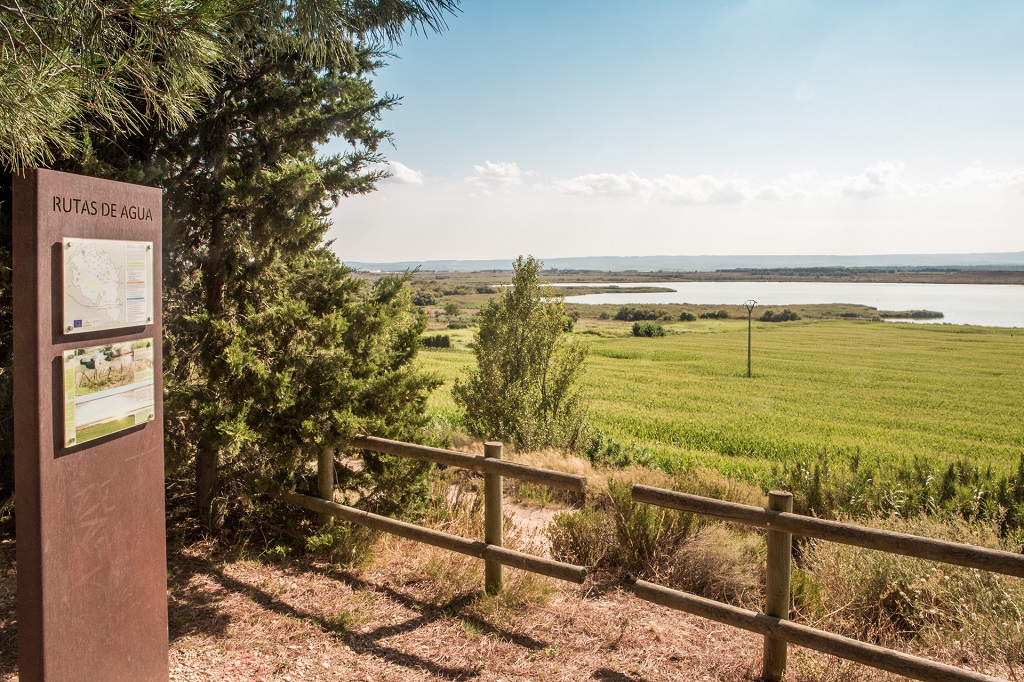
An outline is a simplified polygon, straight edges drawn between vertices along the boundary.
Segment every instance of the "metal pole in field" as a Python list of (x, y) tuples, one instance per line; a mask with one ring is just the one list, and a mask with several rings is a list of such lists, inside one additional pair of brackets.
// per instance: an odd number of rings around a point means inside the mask
[(748, 360), (747, 377), (749, 378), (752, 376), (751, 371), (751, 336), (752, 312), (757, 303), (755, 300), (747, 300), (744, 305), (745, 305), (748, 311)]
[[(766, 596), (765, 614), (782, 619), (789, 619), (792, 542), (792, 533), (770, 530), (767, 535)], [(763, 657), (763, 679), (769, 682), (779, 682), (785, 674), (787, 658), (787, 645), (786, 641), (767, 636), (764, 638)], [(793, 497), (791, 493), (782, 491), (770, 491), (768, 509), (781, 512), (793, 512)]]
[[(503, 482), (501, 474), (485, 474), (484, 489), (485, 543), (499, 547), (503, 546)], [(496, 594), (502, 590), (503, 584), (503, 565), (495, 561), (485, 561), (485, 590), (487, 594)], [(503, 444), (499, 442), (486, 442), (485, 447), (485, 458), (502, 459)]]

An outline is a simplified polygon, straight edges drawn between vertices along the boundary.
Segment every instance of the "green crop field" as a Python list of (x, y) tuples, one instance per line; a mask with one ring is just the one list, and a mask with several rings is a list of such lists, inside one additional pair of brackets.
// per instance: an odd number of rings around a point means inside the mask
[[(577, 336), (591, 344), (586, 381), (593, 425), (608, 440), (642, 456), (642, 461), (675, 471), (698, 462), (766, 485), (779, 465), (818, 461), (870, 466), (884, 475), (887, 468), (925, 462), (934, 467), (965, 460), (1004, 475), (1014, 470), (1024, 449), (1024, 330), (841, 321), (813, 321), (778, 324), (754, 323), (753, 378), (746, 378), (746, 321), (732, 320), (665, 324), (670, 335), (660, 338), (628, 337), (629, 323), (584, 321), (577, 325)], [(470, 330), (453, 331), (454, 350), (421, 352), (421, 363), (445, 377), (445, 384), (432, 398), (431, 407), (440, 418), (458, 424), (450, 392), (451, 382), (473, 365)]]

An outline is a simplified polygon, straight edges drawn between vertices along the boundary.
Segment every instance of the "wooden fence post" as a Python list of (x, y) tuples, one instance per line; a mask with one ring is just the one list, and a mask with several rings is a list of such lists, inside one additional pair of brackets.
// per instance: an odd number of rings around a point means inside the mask
[[(329, 502), (334, 502), (334, 484), (335, 480), (334, 459), (334, 449), (325, 447), (320, 453), (318, 457), (318, 494), (320, 498)], [(333, 522), (333, 516), (326, 514), (320, 514), (320, 520), (323, 525), (331, 525)]]
[[(769, 530), (767, 535), (766, 605), (764, 614), (782, 619), (788, 619), (790, 606), (790, 590), (792, 543), (792, 534), (788, 532)], [(763, 652), (763, 679), (769, 682), (779, 682), (785, 674), (787, 659), (787, 645), (785, 641), (765, 636)], [(768, 509), (783, 512), (793, 512), (793, 497), (791, 493), (782, 491), (770, 491)]]
[[(484, 474), (484, 483), (485, 542), (490, 545), (503, 546), (503, 485), (502, 476), (498, 474)], [(485, 561), (485, 591), (489, 594), (496, 594), (502, 590), (503, 584), (503, 565), (494, 561)], [(486, 442), (485, 447), (485, 457), (498, 459), (502, 458), (503, 445), (499, 442)]]

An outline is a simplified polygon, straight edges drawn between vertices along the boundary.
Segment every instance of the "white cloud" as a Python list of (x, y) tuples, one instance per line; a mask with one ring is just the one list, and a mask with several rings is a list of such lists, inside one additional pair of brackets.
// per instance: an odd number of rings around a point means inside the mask
[(996, 189), (1015, 189), (1024, 193), (1024, 168), (1018, 168), (1013, 171), (1005, 173), (998, 173), (994, 184)]
[(838, 198), (865, 200), (889, 196), (909, 196), (920, 197), (951, 192), (966, 188), (979, 188), (991, 191), (1014, 190), (1024, 193), (1024, 168), (1007, 171), (995, 171), (976, 164), (936, 183), (912, 183), (905, 180), (906, 163), (881, 161), (858, 173), (833, 180), (821, 180), (814, 171), (795, 173), (761, 184), (739, 177), (723, 178), (708, 174), (687, 177), (671, 174), (654, 177), (644, 177), (633, 171), (622, 173), (590, 173), (567, 179), (554, 179), (548, 185), (558, 193), (589, 197), (628, 198), (678, 205), (716, 205), (745, 203), (755, 201), (786, 201), (816, 198)]
[(679, 205), (724, 204), (737, 204), (759, 199), (771, 200), (800, 198), (811, 194), (803, 185), (813, 178), (813, 173), (797, 174), (780, 179), (768, 185), (754, 187), (748, 181), (737, 178), (720, 178), (709, 174), (687, 177), (671, 174), (653, 178), (645, 178), (631, 171), (623, 174), (605, 173), (588, 174), (565, 180), (556, 180), (551, 184), (558, 192), (583, 196), (628, 197)]
[(982, 187), (995, 191), (1007, 189), (1024, 191), (1024, 168), (1020, 168), (1010, 171), (996, 171), (986, 168), (979, 162), (975, 163), (941, 182), (939, 186), (944, 190), (953, 190), (968, 187)]
[(823, 184), (820, 192), (824, 197), (837, 195), (865, 199), (897, 195), (925, 196), (967, 189), (984, 189), (995, 192), (1009, 189), (1024, 192), (1024, 167), (1009, 171), (994, 171), (977, 162), (936, 183), (908, 183), (903, 180), (905, 164), (882, 161), (868, 168), (860, 174)]
[(595, 173), (557, 179), (508, 170), (522, 182), (506, 191), (481, 183), (465, 184), (462, 177), (431, 176), (425, 186), (385, 183), (377, 192), (344, 200), (335, 211), (334, 246), (348, 260), (398, 260), (430, 258), (504, 258), (519, 253), (570, 255), (687, 253), (736, 253), (738, 249), (767, 253), (888, 253), (998, 251), (1019, 249), (1024, 200), (1024, 168), (991, 169), (980, 164), (926, 176), (928, 169), (891, 162), (873, 165), (862, 172), (839, 172), (825, 176), (809, 172), (761, 178), (752, 175)]
[(487, 160), (483, 166), (474, 165), (474, 174), (463, 179), (466, 184), (476, 185), (485, 187), (508, 188), (522, 184), (524, 178), (532, 173), (522, 171), (516, 162), (499, 162), (495, 163)]
[(860, 199), (869, 199), (886, 196), (899, 195), (923, 195), (935, 193), (935, 188), (930, 184), (908, 184), (902, 181), (906, 163), (881, 161), (857, 174), (826, 183), (822, 187), (820, 193), (825, 196), (836, 195)]
[(775, 180), (756, 189), (752, 198), (769, 201), (782, 201), (796, 199), (804, 199), (813, 196), (816, 191), (817, 173), (812, 170), (799, 173), (794, 173)]
[(748, 201), (753, 194), (745, 181), (736, 179), (719, 179), (712, 175), (702, 175), (690, 178), (673, 175), (666, 175), (656, 181), (655, 198), (669, 203), (689, 205), (700, 204), (734, 204)]
[(413, 169), (400, 162), (393, 160), (379, 166), (380, 170), (385, 170), (391, 174), (389, 181), (405, 184), (422, 185), (425, 183), (423, 171)]
[(637, 197), (648, 198), (653, 192), (653, 181), (643, 178), (634, 172), (630, 171), (624, 174), (604, 173), (585, 174), (568, 180), (554, 180), (553, 185), (556, 190), (563, 193), (585, 196)]
[(620, 174), (608, 173), (585, 174), (568, 180), (555, 180), (553, 185), (558, 192), (587, 196), (630, 197), (648, 200), (652, 199), (675, 204), (736, 203), (747, 200), (749, 191), (741, 180), (720, 180), (711, 175), (704, 175), (688, 178), (670, 174), (654, 178), (645, 178), (632, 171)]
[[(469, 198), (491, 197), (493, 189), (507, 191), (515, 187), (528, 187), (535, 190), (553, 190), (558, 194), (588, 197), (623, 198), (673, 205), (724, 205), (757, 202), (781, 202), (819, 198), (866, 200), (892, 196), (927, 196), (964, 191), (1015, 191), (1024, 194), (1024, 167), (1008, 171), (993, 170), (977, 162), (950, 176), (932, 183), (911, 183), (906, 180), (906, 163), (881, 160), (858, 173), (830, 180), (820, 178), (815, 171), (793, 173), (762, 184), (740, 176), (720, 177), (712, 174), (643, 176), (633, 171), (622, 173), (589, 173), (566, 179), (546, 179), (531, 171), (525, 171), (515, 162), (488, 162), (473, 166), (473, 174), (463, 178), (463, 184), (475, 188)], [(425, 185), (424, 173), (395, 160), (377, 167), (392, 173), (389, 182), (413, 185)]]

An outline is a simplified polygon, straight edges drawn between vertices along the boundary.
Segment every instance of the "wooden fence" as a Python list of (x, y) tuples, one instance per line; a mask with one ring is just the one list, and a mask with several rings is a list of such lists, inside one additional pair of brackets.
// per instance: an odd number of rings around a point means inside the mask
[(502, 459), (502, 443), (491, 442), (485, 443), (485, 456), (480, 456), (368, 436), (358, 436), (349, 442), (351, 447), (476, 471), (484, 474), (484, 498), (485, 536), (483, 541), (469, 539), (378, 515), (333, 502), (334, 483), (333, 452), (328, 450), (321, 452), (318, 463), (318, 498), (291, 492), (281, 494), (282, 501), (319, 513), (322, 519), (337, 518), (373, 529), (482, 559), (485, 563), (485, 591), (493, 594), (502, 590), (504, 565), (576, 583), (582, 583), (588, 571), (584, 568), (503, 548), (503, 475), (564, 490), (582, 493), (586, 486), (586, 477), (509, 462)]
[(901, 555), (944, 562), (1024, 578), (1024, 555), (792, 514), (792, 495), (785, 492), (770, 492), (768, 509), (750, 506), (640, 485), (635, 485), (632, 492), (632, 500), (767, 529), (766, 613), (757, 613), (637, 579), (632, 589), (638, 598), (764, 635), (763, 678), (771, 682), (781, 680), (786, 668), (787, 642), (915, 679), (939, 682), (996, 682), (996, 678), (873, 645), (788, 621), (790, 602), (790, 571), (793, 534), (868, 548)]
[[(1024, 578), (1024, 555), (792, 514), (792, 495), (785, 492), (770, 492), (768, 509), (639, 485), (632, 488), (632, 500), (756, 527), (767, 530), (766, 612), (758, 613), (637, 579), (631, 588), (638, 598), (763, 635), (763, 679), (774, 682), (782, 679), (786, 668), (787, 644), (791, 643), (915, 679), (938, 682), (1006, 682), (993, 677), (880, 647), (789, 621), (792, 534), (1011, 575)], [(319, 498), (291, 492), (281, 495), (282, 501), (319, 513), (323, 519), (335, 518), (485, 560), (485, 590), (492, 594), (502, 589), (502, 569), (505, 565), (580, 584), (588, 573), (584, 568), (503, 548), (502, 476), (507, 476), (568, 491), (585, 492), (585, 477), (504, 461), (501, 443), (488, 442), (484, 457), (368, 436), (358, 436), (349, 443), (351, 447), (472, 470), (484, 474), (485, 540), (468, 539), (366, 512), (333, 502), (333, 452), (327, 450), (319, 456)]]

